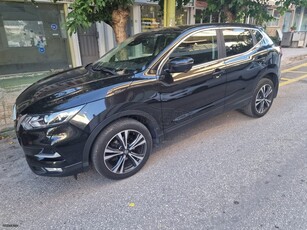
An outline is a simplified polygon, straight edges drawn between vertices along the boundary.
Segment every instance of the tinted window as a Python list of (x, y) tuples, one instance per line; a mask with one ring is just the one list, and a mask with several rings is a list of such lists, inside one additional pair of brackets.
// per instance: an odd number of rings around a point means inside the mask
[(257, 30), (251, 30), (253, 35), (254, 35), (255, 38), (257, 43), (263, 38), (262, 34)]
[(120, 44), (115, 48), (106, 54), (96, 62), (92, 66), (93, 69), (98, 70), (105, 68), (111, 69), (112, 71), (119, 72), (122, 74), (125, 73), (138, 72), (145, 69), (146, 66), (169, 44), (179, 35), (179, 32), (162, 33), (156, 32), (158, 33), (146, 33), (137, 35), (129, 38)]
[(216, 32), (215, 30), (205, 30), (207, 31), (202, 31), (195, 34), (189, 37), (182, 42), (174, 51), (171, 55), (171, 57), (180, 57), (184, 56), (193, 58), (194, 60), (194, 65), (205, 63), (214, 60), (218, 59), (218, 52)]
[(224, 37), (226, 50), (226, 56), (230, 56), (239, 54), (247, 51), (253, 47), (253, 39), (251, 34), (249, 30), (239, 29), (230, 29), (228, 30), (223, 30)]

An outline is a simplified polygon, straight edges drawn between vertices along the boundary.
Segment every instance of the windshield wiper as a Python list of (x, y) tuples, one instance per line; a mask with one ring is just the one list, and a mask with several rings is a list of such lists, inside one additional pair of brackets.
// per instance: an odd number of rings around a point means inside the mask
[(92, 66), (92, 70), (97, 71), (101, 71), (112, 74), (113, 75), (118, 75), (116, 71), (105, 67), (96, 67)]

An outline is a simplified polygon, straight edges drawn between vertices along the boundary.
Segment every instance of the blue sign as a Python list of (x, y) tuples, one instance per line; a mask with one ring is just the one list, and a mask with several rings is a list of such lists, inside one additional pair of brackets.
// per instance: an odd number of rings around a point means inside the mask
[(58, 27), (57, 24), (51, 24), (51, 29), (53, 30), (57, 30)]
[(39, 47), (39, 52), (41, 53), (45, 53), (45, 48), (43, 47)]

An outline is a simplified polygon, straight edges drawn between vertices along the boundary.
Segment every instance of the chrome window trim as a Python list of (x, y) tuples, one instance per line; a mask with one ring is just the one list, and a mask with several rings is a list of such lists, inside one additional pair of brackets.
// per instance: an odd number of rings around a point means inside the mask
[[(192, 33), (187, 34), (184, 38), (177, 42), (178, 43), (174, 46), (169, 50), (168, 49), (168, 54), (166, 56), (160, 63), (157, 69), (157, 71), (156, 75), (160, 75), (163, 67), (167, 61), (171, 53), (184, 41), (195, 34), (197, 34), (197, 33), (209, 30), (217, 30), (217, 28), (205, 28), (207, 29), (203, 29), (191, 32)], [(196, 69), (200, 68), (205, 64), (210, 63), (208, 62), (204, 63), (203, 63), (193, 66), (192, 69)], [(212, 62), (219, 60), (220, 59), (216, 59), (216, 60), (209, 61)], [(218, 36), (216, 32), (216, 37)]]
[[(192, 29), (191, 31), (184, 35), (180, 35), (177, 37), (178, 41), (176, 42), (175, 46), (170, 47), (169, 49), (159, 55), (158, 54), (157, 60), (152, 63), (144, 72), (144, 75), (149, 76), (154, 76), (158, 78), (158, 77), (161, 73), (162, 67), (166, 62), (169, 57), (171, 52), (172, 52), (178, 47), (181, 42), (185, 40), (189, 37), (199, 32), (209, 30), (216, 30), (235, 29), (254, 30), (259, 31), (262, 35), (263, 36), (261, 40), (255, 45), (250, 49), (246, 51), (243, 53), (227, 57), (220, 58), (212, 61), (200, 64), (192, 67), (192, 69), (196, 68), (200, 68), (206, 64), (220, 60), (222, 61), (226, 59), (235, 57), (239, 56), (248, 52), (258, 45), (264, 39), (264, 35), (262, 30), (258, 28), (242, 26), (220, 26), (222, 27), (216, 26), (210, 26), (206, 28), (199, 28), (197, 27)], [(156, 73), (153, 74), (149, 73), (150, 71), (160, 60), (160, 64), (158, 66)]]

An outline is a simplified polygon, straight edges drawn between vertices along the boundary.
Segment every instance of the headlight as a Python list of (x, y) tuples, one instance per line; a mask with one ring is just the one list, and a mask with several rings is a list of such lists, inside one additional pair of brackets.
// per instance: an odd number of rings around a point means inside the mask
[(21, 124), (25, 130), (29, 130), (33, 129), (44, 128), (51, 126), (60, 124), (65, 122), (69, 120), (77, 114), (83, 107), (83, 106), (84, 105), (80, 106), (62, 111), (49, 114), (28, 115), (27, 114), (21, 123)]

